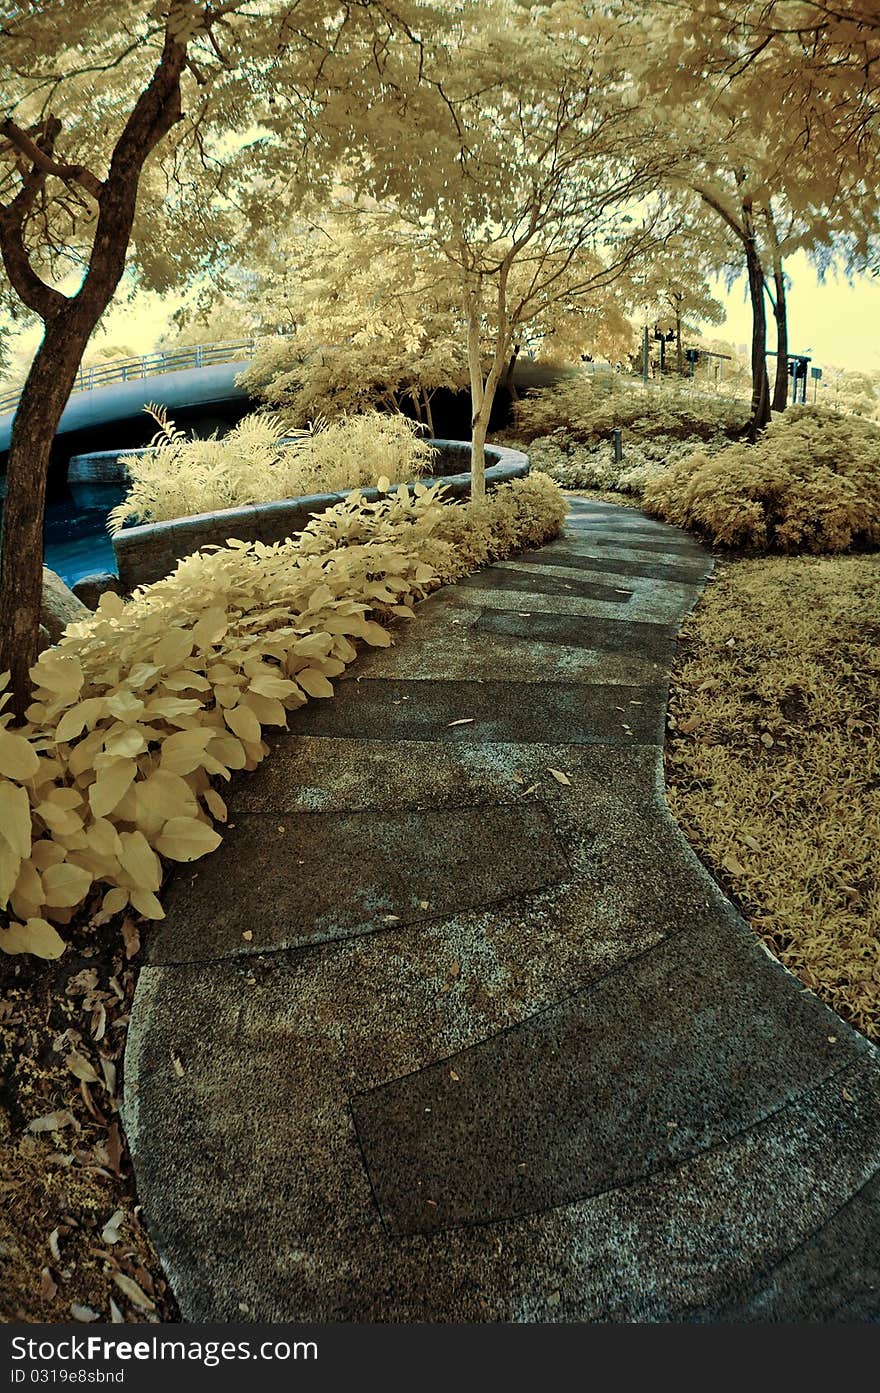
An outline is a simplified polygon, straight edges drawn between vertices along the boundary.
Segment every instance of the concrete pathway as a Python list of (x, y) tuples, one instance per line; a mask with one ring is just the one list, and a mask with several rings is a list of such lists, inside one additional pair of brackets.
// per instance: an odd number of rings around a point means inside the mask
[(126, 1118), (143, 1206), (185, 1317), (192, 1320), (655, 1321), (876, 1319), (880, 1313), (880, 1074), (877, 1053), (769, 957), (693, 856), (664, 806), (661, 757), (668, 670), (678, 624), (697, 598), (711, 563), (687, 535), (618, 507), (573, 500), (564, 538), (437, 594), (398, 632), (395, 647), (365, 655), (328, 703), (309, 703), (261, 769), (239, 783), (224, 847), (176, 879), (139, 983), (128, 1041)]

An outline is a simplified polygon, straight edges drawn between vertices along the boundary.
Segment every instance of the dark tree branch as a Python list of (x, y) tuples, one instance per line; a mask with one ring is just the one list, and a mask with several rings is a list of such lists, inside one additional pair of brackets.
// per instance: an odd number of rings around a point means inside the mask
[(73, 165), (62, 163), (56, 160), (39, 145), (8, 116), (0, 125), (0, 130), (9, 142), (46, 175), (54, 175), (66, 183), (77, 183), (95, 198), (99, 200), (103, 187), (102, 183), (91, 171), (80, 165)]

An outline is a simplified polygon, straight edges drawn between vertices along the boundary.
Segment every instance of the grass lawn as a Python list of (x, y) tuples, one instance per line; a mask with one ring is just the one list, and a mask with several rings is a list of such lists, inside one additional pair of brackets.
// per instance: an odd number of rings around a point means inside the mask
[(683, 630), (671, 700), (665, 772), (670, 804), (692, 845), (774, 954), (834, 1009), (870, 1037), (880, 1038), (880, 591), (880, 554), (724, 560)]

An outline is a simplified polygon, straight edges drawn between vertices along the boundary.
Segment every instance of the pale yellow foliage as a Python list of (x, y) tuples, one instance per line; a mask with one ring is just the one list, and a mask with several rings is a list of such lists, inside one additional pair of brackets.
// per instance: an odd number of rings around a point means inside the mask
[(622, 429), (624, 441), (642, 442), (662, 437), (672, 440), (687, 438), (713, 440), (720, 435), (734, 438), (742, 432), (748, 420), (748, 406), (734, 401), (700, 396), (686, 386), (643, 388), (613, 373), (579, 373), (550, 387), (532, 392), (516, 406), (516, 431), (525, 441), (544, 436), (562, 428), (574, 442), (587, 445), (609, 439), (614, 428)]
[(356, 642), (388, 646), (388, 620), (412, 615), (411, 605), (439, 584), (524, 546), (537, 545), (557, 534), (566, 508), (558, 489), (547, 478), (528, 478), (503, 487), (481, 503), (444, 506), (442, 485), (403, 487), (371, 504), (356, 493), (318, 518), (298, 537), (273, 546), (235, 542), (188, 557), (166, 580), (138, 591), (129, 603), (107, 593), (93, 618), (69, 627), (59, 644), (44, 653), (32, 671), (34, 690), (26, 727), (11, 731), (9, 714), (0, 717), (0, 907), (12, 922), (0, 931), (0, 949), (56, 957), (63, 947), (58, 931), (88, 899), (105, 917), (130, 907), (147, 918), (162, 918), (163, 860), (190, 862), (218, 847), (227, 808), (214, 782), (256, 767), (267, 752), (262, 728), (285, 725), (288, 713), (312, 698), (332, 697), (334, 681), (357, 655)]
[(768, 428), (756, 445), (734, 444), (711, 457), (700, 451), (673, 463), (665, 473), (646, 481), (643, 494), (646, 510), (673, 523), (704, 533), (715, 545), (794, 552), (838, 552), (857, 544), (876, 545), (880, 540), (880, 429), (856, 417), (844, 417), (815, 408), (792, 408)]
[(764, 558), (726, 564), (687, 623), (675, 681), (667, 769), (670, 802), (690, 840), (731, 891), (771, 950), (813, 990), (870, 1036), (880, 1037), (880, 735), (880, 556)]
[(259, 503), (375, 485), (380, 476), (395, 482), (417, 478), (427, 470), (435, 451), (418, 434), (418, 426), (400, 415), (369, 412), (320, 423), (311, 430), (289, 432), (280, 419), (259, 413), (247, 416), (223, 438), (188, 439), (168, 422), (155, 440), (152, 454), (123, 457), (131, 481), (125, 499), (110, 512), (109, 527), (115, 532), (128, 523), (153, 522)]

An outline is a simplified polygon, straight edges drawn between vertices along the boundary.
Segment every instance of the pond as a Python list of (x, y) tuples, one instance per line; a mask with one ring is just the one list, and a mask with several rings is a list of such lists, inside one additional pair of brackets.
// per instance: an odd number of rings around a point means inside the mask
[[(51, 495), (47, 502), (44, 534), (45, 544), (45, 564), (59, 575), (70, 586), (87, 574), (97, 572), (116, 572), (116, 560), (107, 526), (108, 512), (124, 497), (125, 487), (121, 484), (76, 483), (67, 485), (64, 491)], [(2, 517), (2, 500), (0, 500), (0, 517)]]

